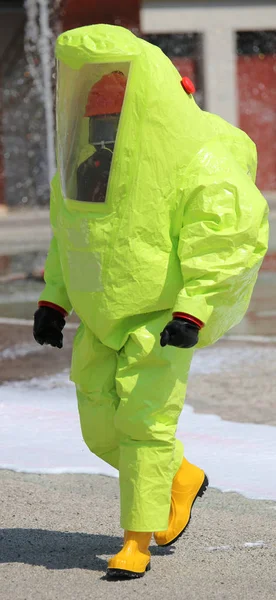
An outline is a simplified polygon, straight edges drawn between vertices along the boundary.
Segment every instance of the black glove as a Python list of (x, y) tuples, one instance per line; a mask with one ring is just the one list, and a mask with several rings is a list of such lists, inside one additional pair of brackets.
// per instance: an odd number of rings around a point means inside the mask
[(41, 345), (48, 344), (54, 347), (61, 348), (63, 347), (63, 337), (62, 330), (65, 325), (65, 320), (60, 312), (50, 307), (45, 306), (41, 306), (34, 314), (34, 319), (33, 334), (36, 341)]
[(180, 348), (191, 348), (198, 343), (198, 334), (200, 330), (200, 327), (194, 323), (183, 318), (175, 318), (167, 324), (163, 331), (160, 335), (161, 336), (160, 343), (162, 347), (169, 345), (174, 346)]

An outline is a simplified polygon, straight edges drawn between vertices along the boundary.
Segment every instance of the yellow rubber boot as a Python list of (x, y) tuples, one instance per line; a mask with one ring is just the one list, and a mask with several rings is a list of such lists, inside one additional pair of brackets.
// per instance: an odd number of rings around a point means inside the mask
[(107, 575), (114, 578), (125, 578), (129, 579), (142, 577), (146, 571), (150, 570), (150, 563), (151, 555), (149, 549), (150, 542), (153, 534), (148, 532), (145, 533), (141, 532), (125, 531), (124, 540), (124, 545), (122, 549), (119, 553), (109, 560)]
[(188, 525), (191, 517), (191, 509), (197, 497), (202, 497), (209, 484), (208, 479), (203, 470), (194, 465), (190, 464), (186, 459), (183, 459), (181, 466), (173, 480), (172, 489), (171, 507), (169, 521), (169, 528), (165, 531), (154, 533), (155, 542), (160, 546), (168, 546), (174, 543), (182, 534)]

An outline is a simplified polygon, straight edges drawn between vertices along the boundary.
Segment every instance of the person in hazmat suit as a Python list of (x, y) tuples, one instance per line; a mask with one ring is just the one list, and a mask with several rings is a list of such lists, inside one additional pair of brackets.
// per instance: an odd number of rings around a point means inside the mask
[(34, 336), (39, 343), (62, 347), (62, 332), (67, 314), (74, 310), (81, 322), (74, 340), (71, 379), (75, 382), (83, 437), (90, 450), (119, 471), (120, 485), (121, 525), (125, 531), (123, 548), (108, 563), (108, 576), (141, 577), (150, 567), (150, 543), (153, 532), (158, 545), (172, 544), (187, 527), (194, 501), (207, 487), (208, 481), (204, 471), (183, 458), (183, 445), (174, 436), (183, 405), (189, 370), (195, 346), (202, 348), (216, 341), (241, 320), (247, 309), (260, 266), (267, 249), (268, 232), (267, 203), (255, 186), (256, 166), (256, 148), (247, 136), (218, 117), (202, 111), (193, 100), (190, 80), (183, 79), (163, 52), (120, 26), (94, 25), (65, 32), (57, 39), (56, 54), (58, 65), (57, 90), (57, 148), (58, 170), (52, 181), (50, 213), (53, 235), (45, 267), (45, 287), (40, 297), (34, 323)]

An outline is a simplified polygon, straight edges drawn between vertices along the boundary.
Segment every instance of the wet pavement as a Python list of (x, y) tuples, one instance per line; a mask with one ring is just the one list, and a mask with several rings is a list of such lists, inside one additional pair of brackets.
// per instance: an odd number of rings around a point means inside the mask
[[(276, 292), (276, 274), (262, 271), (259, 278), (248, 313), (239, 326), (235, 327), (226, 337), (211, 348), (202, 351), (199, 355), (210, 364), (210, 372), (191, 372), (186, 401), (198, 412), (216, 414), (225, 419), (243, 422), (270, 424), (276, 424), (274, 393), (275, 389), (276, 333), (275, 305), (274, 300)], [(54, 374), (70, 368), (72, 344), (78, 320), (74, 314), (68, 321), (72, 328), (64, 328), (64, 348), (60, 350), (46, 346), (42, 347), (36, 344), (32, 335), (32, 318), (37, 305), (37, 299), (43, 286), (42, 282), (20, 281), (0, 285), (0, 362), (0, 383), (16, 380), (20, 381)], [(233, 362), (233, 366), (230, 370), (223, 367), (231, 361), (231, 355), (241, 357)], [(17, 319), (26, 319), (27, 323), (18, 323)], [(219, 368), (213, 369), (219, 363)], [(222, 363), (218, 362), (222, 356)]]
[(228, 335), (269, 336), (271, 337), (276, 336), (276, 271), (271, 271), (261, 270), (254, 291), (249, 308), (244, 318), (241, 323), (230, 331)]

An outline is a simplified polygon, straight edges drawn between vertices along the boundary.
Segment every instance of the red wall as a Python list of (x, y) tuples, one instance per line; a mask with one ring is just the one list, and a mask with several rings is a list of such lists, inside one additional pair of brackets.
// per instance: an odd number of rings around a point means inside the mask
[(63, 29), (65, 30), (87, 25), (91, 24), (102, 23), (114, 24), (123, 26), (133, 30), (138, 30), (140, 25), (139, 18), (140, 4), (140, 0), (63, 0)]
[(240, 127), (253, 139), (257, 146), (259, 158), (259, 163), (257, 185), (264, 191), (276, 190), (276, 56), (273, 55), (261, 56), (239, 56), (237, 65), (238, 89), (240, 105)]
[(195, 85), (197, 84), (196, 79), (196, 64), (194, 60), (189, 58), (179, 57), (171, 59), (173, 63), (178, 70), (181, 76), (184, 77), (184, 76), (188, 77), (192, 80)]
[[(256, 143), (258, 151), (258, 165), (257, 186), (264, 191), (276, 191), (276, 55), (261, 56), (240, 56), (237, 60), (237, 84), (239, 108), (239, 125)], [(197, 86), (197, 75), (196, 62), (190, 59), (180, 57), (172, 60), (181, 75), (190, 77)]]

